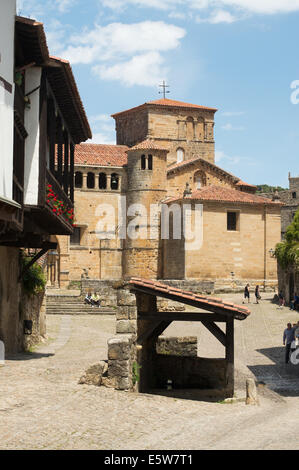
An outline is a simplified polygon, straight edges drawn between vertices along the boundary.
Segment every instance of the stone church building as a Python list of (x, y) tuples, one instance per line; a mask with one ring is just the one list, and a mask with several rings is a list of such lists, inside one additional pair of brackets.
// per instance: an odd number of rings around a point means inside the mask
[[(113, 115), (116, 125), (117, 145), (82, 144), (75, 147), (75, 228), (73, 236), (57, 236), (58, 249), (49, 260), (49, 284), (64, 287), (83, 278), (102, 280), (117, 280), (134, 276), (152, 279), (210, 281), (216, 286), (233, 286), (257, 283), (267, 286), (277, 284), (276, 260), (270, 254), (280, 240), (281, 226), (281, 203), (256, 195), (256, 188), (221, 168), (215, 164), (214, 118), (216, 109), (163, 98), (136, 107)], [(174, 216), (173, 205), (181, 211), (181, 225), (185, 224), (188, 216), (193, 226), (198, 207), (201, 219), (200, 234), (195, 232), (192, 248), (188, 248), (188, 241), (182, 237), (175, 237), (172, 221)], [(168, 207), (170, 224), (169, 237), (161, 237), (161, 219), (158, 211), (151, 221), (148, 215), (152, 205)], [(131, 221), (135, 221), (133, 237), (129, 235)], [(183, 208), (187, 204), (190, 209), (187, 216)]]

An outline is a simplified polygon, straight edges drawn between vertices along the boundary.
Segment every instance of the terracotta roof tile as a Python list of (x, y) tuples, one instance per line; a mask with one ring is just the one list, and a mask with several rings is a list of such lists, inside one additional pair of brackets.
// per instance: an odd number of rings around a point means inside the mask
[(258, 190), (257, 189), (257, 186), (249, 184), (241, 180), (236, 184), (236, 186), (247, 187), (254, 189)]
[(161, 150), (167, 152), (170, 150), (166, 149), (155, 141), (150, 139), (147, 139), (143, 141), (128, 149), (127, 152), (131, 151), (132, 150)]
[(87, 143), (85, 144), (80, 144), (75, 147), (75, 165), (82, 165), (103, 166), (122, 167), (127, 164), (127, 156), (126, 152), (129, 147), (122, 145), (89, 144)]
[(208, 110), (216, 112), (217, 110), (218, 109), (194, 104), (192, 104), (180, 101), (163, 98), (163, 99), (156, 100), (150, 101), (138, 106), (119, 112), (112, 115), (112, 117), (115, 117), (121, 115), (121, 114), (130, 112), (134, 111), (150, 106), (170, 107), (191, 108), (192, 108)]
[[(220, 299), (212, 298), (207, 296), (203, 296), (169, 286), (160, 282), (139, 278), (132, 278), (130, 281), (130, 285), (137, 290), (144, 287), (148, 289), (150, 294), (160, 296), (172, 296), (172, 300), (176, 300), (179, 302), (188, 304), (191, 300), (196, 303), (198, 308), (222, 314), (226, 316), (232, 315), (235, 319), (244, 320), (250, 315), (249, 309), (233, 304), (229, 302), (225, 302)], [(219, 308), (223, 312), (219, 312)], [(198, 314), (200, 317), (200, 312)]]
[(255, 194), (240, 191), (235, 189), (219, 186), (213, 185), (203, 187), (203, 188), (192, 193), (191, 197), (187, 199), (178, 198), (174, 198), (167, 200), (167, 204), (171, 203), (175, 201), (188, 200), (208, 201), (213, 202), (225, 202), (247, 204), (274, 205), (278, 205), (281, 203), (274, 202), (267, 198), (259, 196)]

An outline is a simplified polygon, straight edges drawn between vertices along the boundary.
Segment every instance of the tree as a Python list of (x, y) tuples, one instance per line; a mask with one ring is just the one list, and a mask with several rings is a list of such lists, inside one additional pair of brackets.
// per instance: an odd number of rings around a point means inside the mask
[(276, 245), (275, 255), (279, 263), (283, 268), (287, 268), (291, 266), (297, 267), (299, 270), (299, 209), (295, 215), (294, 219), (290, 226), (287, 229), (284, 241)]

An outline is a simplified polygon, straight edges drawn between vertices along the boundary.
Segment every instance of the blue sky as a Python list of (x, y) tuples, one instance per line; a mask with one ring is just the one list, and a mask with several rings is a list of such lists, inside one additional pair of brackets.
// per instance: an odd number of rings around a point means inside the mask
[(291, 103), (291, 84), (299, 78), (299, 0), (18, 0), (18, 13), (42, 21), (45, 27), (50, 53), (70, 60), (77, 83), (94, 134), (93, 141), (99, 143), (115, 143), (114, 121), (111, 114), (160, 97), (158, 85), (165, 79), (170, 86), (169, 98), (218, 108), (215, 130), (217, 164), (252, 184), (266, 183), (288, 187), (288, 171), (299, 177), (298, 159), (299, 151), (299, 104)]

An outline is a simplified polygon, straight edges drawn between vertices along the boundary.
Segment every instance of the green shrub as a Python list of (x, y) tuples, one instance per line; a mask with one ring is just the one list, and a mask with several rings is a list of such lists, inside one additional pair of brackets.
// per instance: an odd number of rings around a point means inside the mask
[(298, 210), (291, 225), (287, 229), (286, 233), (285, 240), (276, 246), (275, 255), (279, 263), (283, 268), (287, 268), (291, 266), (298, 267), (299, 269), (299, 210)]
[(33, 258), (26, 256), (22, 252), (21, 262), (23, 275), (22, 273), (22, 284), (25, 292), (30, 295), (35, 295), (41, 292), (45, 289), (46, 283), (46, 278), (44, 273), (41, 267), (35, 262), (30, 268), (23, 271), (26, 266), (31, 260)]

